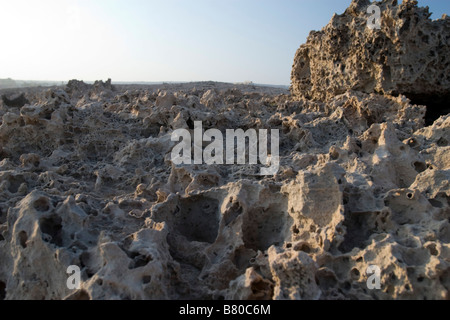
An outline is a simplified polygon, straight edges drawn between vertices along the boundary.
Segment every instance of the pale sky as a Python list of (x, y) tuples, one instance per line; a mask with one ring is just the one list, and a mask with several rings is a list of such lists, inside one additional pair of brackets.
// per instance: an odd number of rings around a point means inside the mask
[[(352, 0), (138, 0), (0, 0), (0, 78), (11, 78), (23, 80), (51, 80), (66, 81), (70, 79), (78, 79), (88, 81), (111, 78), (115, 81), (204, 81), (209, 80), (231, 82), (251, 81), (259, 83), (288, 85), (295, 51), (303, 43), (311, 30), (319, 30), (328, 23), (334, 12), (342, 13)], [(419, 0), (420, 5), (429, 6), (434, 18), (439, 18), (444, 13), (450, 14), (450, 0)]]

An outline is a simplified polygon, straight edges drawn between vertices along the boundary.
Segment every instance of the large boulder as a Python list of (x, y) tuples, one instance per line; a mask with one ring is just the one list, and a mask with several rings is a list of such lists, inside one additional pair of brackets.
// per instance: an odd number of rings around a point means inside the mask
[[(301, 46), (296, 53), (291, 78), (291, 92), (296, 97), (304, 97), (317, 100), (328, 100), (349, 90), (392, 95), (404, 94), (415, 103), (428, 105), (428, 116), (434, 118), (449, 111), (446, 103), (450, 95), (450, 22), (450, 18), (445, 15), (439, 20), (430, 20), (431, 14), (428, 7), (424, 8), (418, 7), (416, 0), (405, 0), (399, 5), (396, 0), (385, 0), (372, 3), (368, 0), (354, 0), (349, 8), (341, 15), (334, 15), (329, 24), (320, 31), (311, 32), (306, 43)], [(368, 21), (372, 14), (367, 12), (371, 4), (377, 5), (381, 12), (381, 29), (372, 29), (368, 27)]]

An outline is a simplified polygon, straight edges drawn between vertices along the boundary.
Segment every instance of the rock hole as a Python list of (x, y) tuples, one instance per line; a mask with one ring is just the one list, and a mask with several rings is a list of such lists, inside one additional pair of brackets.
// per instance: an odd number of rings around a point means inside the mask
[(62, 220), (58, 215), (53, 215), (46, 218), (41, 218), (39, 221), (39, 225), (42, 232), (42, 238), (45, 242), (49, 242), (56, 245), (60, 247), (63, 245), (62, 232)]
[(351, 288), (351, 283), (349, 281), (345, 281), (343, 284), (343, 286), (344, 290), (349, 291)]
[(297, 247), (293, 248), (297, 251), (302, 251), (309, 254), (310, 252), (311, 254), (311, 248), (308, 244), (304, 243), (299, 246), (295, 246)]
[(412, 139), (409, 139), (407, 143), (409, 147), (414, 148), (418, 146), (419, 144), (415, 138), (410, 138)]
[(0, 300), (5, 300), (6, 296), (6, 286), (5, 282), (1, 281), (0, 282)]
[(146, 266), (147, 264), (153, 260), (153, 258), (151, 255), (147, 255), (141, 254), (138, 252), (130, 252), (126, 250), (125, 251), (128, 257), (133, 260), (129, 263), (128, 269), (135, 269), (137, 268)]
[(151, 277), (152, 276), (147, 275), (143, 276), (142, 280), (143, 284), (147, 284), (151, 282)]
[(219, 226), (220, 217), (218, 209), (218, 200), (207, 198), (204, 196), (200, 195), (198, 196), (194, 196), (180, 201), (180, 212), (177, 214), (174, 227), (177, 232), (186, 237), (188, 241), (193, 241), (209, 243), (213, 243), (217, 237)]
[(434, 256), (438, 256), (439, 254), (439, 253), (436, 247), (436, 244), (431, 244), (427, 246), (428, 251), (429, 249), (430, 254)]
[(151, 256), (151, 255), (146, 256), (142, 255), (138, 255), (134, 260), (134, 268), (137, 268), (146, 266), (149, 262), (153, 260), (153, 259)]
[(26, 182), (23, 176), (19, 175), (15, 175), (17, 176), (12, 176), (8, 179), (9, 183), (8, 191), (13, 194), (17, 193), (21, 185)]
[(29, 104), (29, 102), (26, 98), (24, 93), (21, 93), (23, 94), (7, 97), (6, 95), (2, 95), (2, 99), (5, 105), (9, 107), (21, 108), (27, 104)]
[(412, 104), (425, 105), (427, 109), (425, 116), (425, 123), (427, 127), (433, 124), (435, 120), (439, 119), (441, 116), (446, 115), (450, 112), (450, 106), (447, 101), (450, 101), (450, 91), (443, 94), (438, 92), (439, 93), (417, 94), (404, 93), (405, 96), (410, 99)]
[(343, 199), (343, 204), (346, 205), (349, 203), (349, 196), (346, 194), (344, 194)]
[(414, 195), (411, 193), (407, 193), (407, 198), (409, 199), (413, 199)]
[(330, 156), (332, 160), (337, 160), (339, 158), (339, 154), (337, 150), (334, 150), (330, 152)]
[(444, 147), (449, 145), (448, 141), (442, 137), (437, 141), (437, 145), (440, 147)]
[(79, 259), (81, 268), (83, 268), (87, 266), (89, 262), (90, 254), (88, 252), (84, 252), (80, 254)]
[(251, 284), (252, 295), (250, 296), (249, 300), (271, 300), (273, 295), (273, 284), (268, 281), (260, 280), (256, 281)]
[(49, 211), (50, 207), (50, 203), (49, 199), (45, 197), (42, 197), (33, 202), (33, 206), (37, 211), (41, 212), (45, 212)]
[(315, 280), (318, 286), (324, 291), (330, 288), (335, 288), (337, 284), (337, 279), (335, 273), (330, 270), (324, 269), (320, 269), (316, 272), (315, 276)]
[(18, 235), (19, 242), (22, 248), (26, 248), (27, 247), (27, 243), (28, 237), (26, 232), (24, 231), (20, 231)]
[(187, 124), (189, 129), (192, 130), (194, 130), (195, 126), (194, 125), (194, 121), (189, 117), (187, 121), (186, 120), (186, 124)]
[(346, 217), (344, 221), (344, 225), (346, 228), (347, 232), (342, 243), (338, 249), (344, 253), (350, 252), (352, 249), (356, 247), (361, 249), (365, 247), (366, 241), (370, 236), (373, 232), (370, 227), (368, 221), (368, 213), (351, 213), (349, 212), (344, 214)]
[(428, 199), (428, 200), (433, 207), (438, 208), (443, 208), (443, 204), (439, 201), (434, 199)]
[(259, 208), (253, 209), (248, 212), (245, 217), (242, 229), (243, 231), (243, 239), (246, 247), (251, 249), (264, 251), (272, 245), (278, 245), (284, 242), (287, 222), (290, 217), (287, 212), (283, 211), (280, 207), (280, 204), (273, 204), (266, 210)]
[(413, 163), (413, 165), (415, 169), (418, 173), (424, 172), (427, 168), (426, 163), (418, 161), (417, 161)]

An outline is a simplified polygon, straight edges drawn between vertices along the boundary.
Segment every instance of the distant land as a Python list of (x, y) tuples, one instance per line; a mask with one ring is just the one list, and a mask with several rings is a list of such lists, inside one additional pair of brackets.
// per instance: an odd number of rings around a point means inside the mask
[(9, 78), (6, 79), (0, 79), (0, 89), (19, 88), (31, 87), (48, 86), (56, 86), (63, 85), (66, 83), (62, 81), (44, 81), (22, 80), (16, 80)]
[[(0, 89), (22, 88), (31, 87), (40, 87), (63, 86), (68, 82), (64, 81), (52, 81), (23, 80), (17, 80), (9, 78), (5, 79), (0, 79)], [(119, 81), (115, 82), (114, 80), (114, 84), (119, 85), (149, 85), (168, 84), (187, 83), (191, 83), (186, 81), (166, 81), (154, 82), (138, 81), (134, 82), (130, 81), (129, 82)], [(262, 84), (254, 83), (251, 81), (247, 81), (243, 82), (237, 82), (233, 84), (255, 85), (253, 86), (271, 87), (276, 88), (289, 89), (289, 85), (280, 85)], [(83, 81), (88, 84), (93, 84), (95, 81)]]

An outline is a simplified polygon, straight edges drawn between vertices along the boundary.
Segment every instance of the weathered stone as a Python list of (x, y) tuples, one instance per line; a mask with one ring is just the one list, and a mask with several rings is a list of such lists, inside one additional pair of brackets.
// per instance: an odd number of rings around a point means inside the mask
[[(291, 93), (297, 97), (304, 97), (320, 100), (329, 100), (349, 90), (371, 93), (394, 95), (402, 94), (411, 99), (414, 103), (428, 106), (427, 120), (431, 122), (441, 115), (449, 112), (448, 102), (450, 98), (450, 30), (450, 17), (445, 16), (437, 20), (431, 20), (428, 8), (419, 8), (416, 1), (404, 1), (399, 5), (396, 0), (385, 0), (372, 3), (368, 0), (354, 0), (348, 9), (342, 15), (334, 15), (329, 24), (320, 31), (311, 32), (306, 43), (301, 46), (295, 55), (291, 78)], [(381, 29), (371, 29), (367, 27), (369, 16), (367, 9), (370, 4), (378, 5), (381, 10)]]

